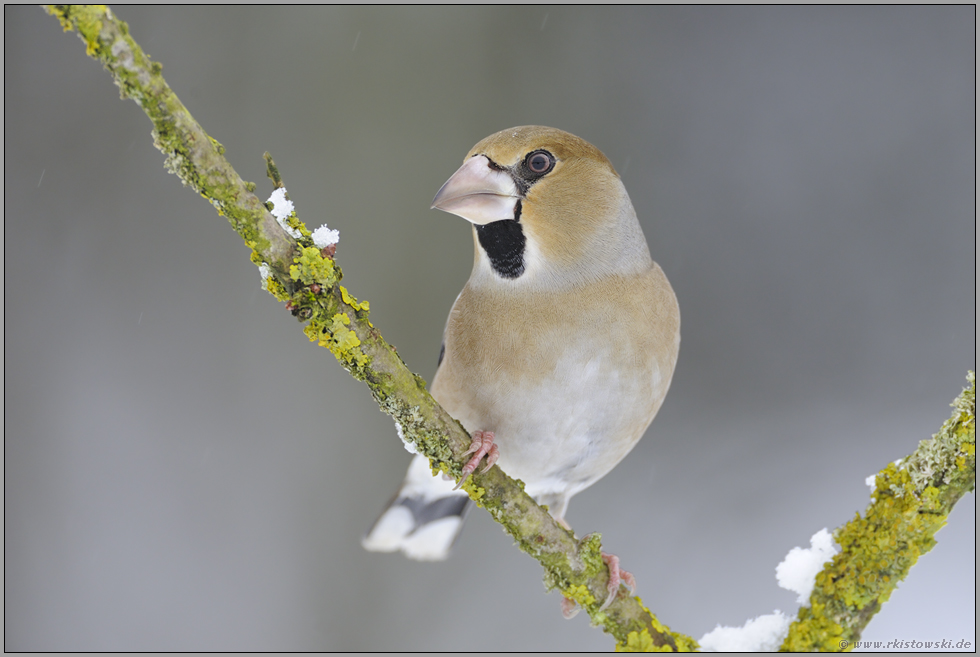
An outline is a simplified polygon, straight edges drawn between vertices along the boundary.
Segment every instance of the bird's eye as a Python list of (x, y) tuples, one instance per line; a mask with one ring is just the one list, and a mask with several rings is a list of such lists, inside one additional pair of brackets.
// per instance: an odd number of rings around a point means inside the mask
[(555, 166), (555, 160), (553, 156), (546, 151), (536, 151), (529, 154), (526, 158), (525, 162), (528, 170), (536, 176), (540, 176), (549, 172)]

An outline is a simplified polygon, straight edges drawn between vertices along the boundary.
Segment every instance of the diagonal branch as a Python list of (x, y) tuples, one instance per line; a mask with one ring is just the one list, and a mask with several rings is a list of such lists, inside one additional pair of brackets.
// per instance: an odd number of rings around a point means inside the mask
[(935, 533), (944, 526), (955, 503), (965, 494), (974, 490), (976, 469), (975, 372), (969, 371), (968, 386), (954, 401), (952, 415), (932, 439), (922, 441), (913, 455), (889, 465), (876, 476), (872, 500), (863, 518), (859, 515), (835, 532), (833, 537), (843, 548), (817, 576), (809, 607), (801, 608), (781, 649), (793, 651), (842, 651), (860, 639), (861, 633), (918, 559), (936, 544)]
[[(46, 10), (57, 17), (66, 31), (76, 31), (86, 45), (87, 54), (101, 61), (121, 90), (121, 97), (135, 100), (154, 124), (154, 144), (167, 156), (166, 167), (225, 216), (252, 251), (251, 260), (262, 268), (267, 289), (303, 322), (307, 337), (330, 349), (347, 371), (366, 384), (382, 410), (392, 416), (417, 451), (426, 455), (433, 467), (459, 479), (471, 440), (466, 431), (436, 403), (426, 390), (424, 379), (412, 373), (369, 320), (368, 302), (360, 302), (339, 284), (343, 275), (331, 252), (314, 247), (308, 230), (293, 216), (286, 221), (298, 238), (292, 238), (253, 193), (256, 185), (243, 181), (223, 156), (223, 147), (196, 122), (164, 80), (160, 63), (151, 62), (129, 33), (129, 27), (104, 6), (47, 6)], [(524, 492), (522, 483), (509, 478), (496, 465), (483, 475), (473, 475), (462, 488), (514, 538), (520, 547), (544, 565), (546, 584), (583, 605), (595, 623), (614, 636), (621, 647), (693, 650), (694, 641), (663, 626), (638, 598), (620, 595), (606, 610), (601, 610), (609, 575), (600, 553), (600, 537), (596, 533), (579, 541)], [(281, 187), (274, 165), (268, 157), (270, 177)]]

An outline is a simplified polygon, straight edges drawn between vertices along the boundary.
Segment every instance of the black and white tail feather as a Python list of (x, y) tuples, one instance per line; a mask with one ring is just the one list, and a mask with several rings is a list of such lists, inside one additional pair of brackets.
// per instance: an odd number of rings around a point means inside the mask
[(388, 552), (402, 551), (407, 557), (422, 561), (444, 560), (448, 557), (462, 527), (463, 520), (470, 506), (470, 499), (463, 490), (453, 490), (455, 482), (440, 475), (432, 476), (428, 459), (421, 455), (415, 455), (400, 490), (362, 540), (362, 546), (369, 551)]

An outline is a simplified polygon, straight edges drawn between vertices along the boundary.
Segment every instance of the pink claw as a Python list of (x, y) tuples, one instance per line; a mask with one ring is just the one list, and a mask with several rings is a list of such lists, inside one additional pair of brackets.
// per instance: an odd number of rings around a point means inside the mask
[(609, 574), (608, 588), (609, 594), (606, 600), (600, 608), (600, 612), (604, 610), (613, 602), (617, 595), (621, 583), (626, 585), (632, 595), (636, 588), (636, 581), (633, 575), (627, 571), (621, 569), (619, 565), (619, 558), (612, 554), (602, 552), (601, 556), (603, 560), (608, 566)]
[(499, 449), (494, 443), (494, 432), (478, 431), (473, 433), (473, 440), (469, 448), (464, 454), (468, 454), (475, 453), (462, 470), (463, 475), (454, 490), (458, 490), (469, 476), (474, 472), (482, 459), (486, 456), (487, 462), (486, 466), (481, 470), (481, 474), (486, 472), (495, 464), (499, 457)]
[[(629, 589), (630, 595), (636, 590), (636, 581), (634, 576), (629, 572), (621, 569), (619, 565), (619, 558), (612, 554), (601, 552), (601, 557), (607, 565), (609, 572), (609, 578), (607, 586), (608, 597), (598, 611), (603, 611), (610, 606), (618, 594), (620, 585), (624, 584)], [(573, 600), (563, 597), (561, 604), (561, 611), (564, 618), (569, 619), (573, 617), (580, 611), (581, 607)]]
[(561, 603), (561, 613), (565, 619), (570, 619), (577, 615), (582, 608), (572, 599), (563, 597)]

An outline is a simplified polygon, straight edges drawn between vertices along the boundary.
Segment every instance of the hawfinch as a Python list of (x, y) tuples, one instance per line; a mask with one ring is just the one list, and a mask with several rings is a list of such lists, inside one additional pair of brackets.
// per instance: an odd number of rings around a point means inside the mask
[[(506, 474), (525, 483), (525, 490), (562, 523), (570, 498), (602, 478), (634, 448), (660, 408), (671, 382), (679, 347), (679, 311), (676, 297), (661, 268), (653, 262), (636, 214), (618, 174), (603, 153), (582, 139), (551, 127), (527, 126), (500, 131), (475, 144), (462, 165), (436, 194), (431, 207), (457, 215), (471, 222), (476, 254), (471, 276), (451, 308), (431, 393), (435, 399), (474, 436), (471, 460), (464, 472), (471, 473), (486, 454), (489, 468), (495, 459)], [(427, 459), (416, 454), (398, 494), (362, 541), (368, 551), (401, 551), (415, 560), (445, 560), (460, 530), (470, 499), (442, 476), (433, 477)]]

